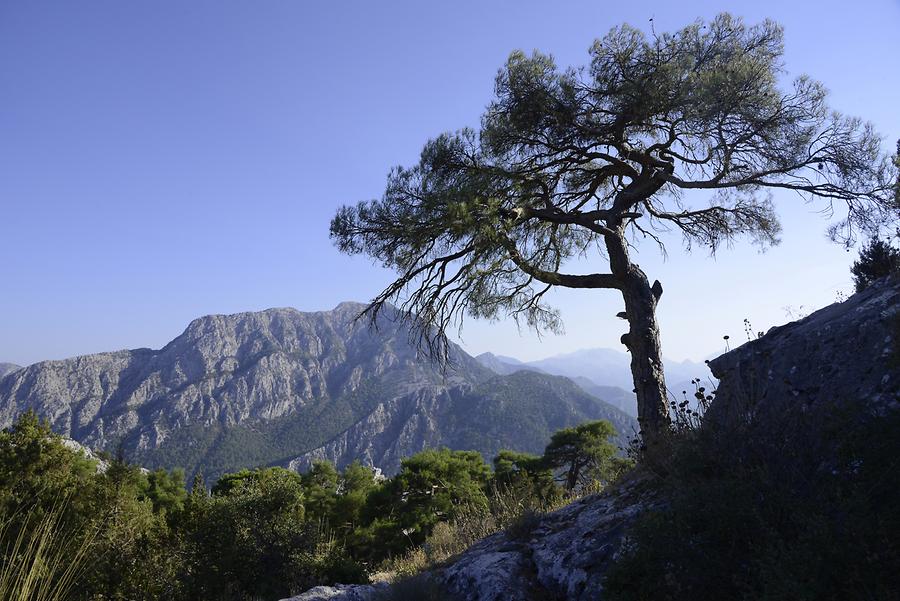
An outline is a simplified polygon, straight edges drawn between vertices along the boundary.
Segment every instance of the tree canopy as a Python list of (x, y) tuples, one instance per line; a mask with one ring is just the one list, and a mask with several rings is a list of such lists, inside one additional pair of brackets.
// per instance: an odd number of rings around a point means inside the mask
[(900, 273), (900, 251), (887, 241), (874, 236), (860, 251), (858, 260), (851, 267), (856, 292), (862, 291), (875, 281), (888, 275)]
[(617, 448), (609, 440), (615, 435), (615, 431), (609, 421), (601, 420), (582, 424), (572, 428), (567, 428), (556, 432), (547, 446), (542, 461), (549, 468), (560, 472), (562, 480), (567, 490), (573, 490), (579, 485), (583, 486), (596, 480), (604, 484), (612, 480), (628, 466), (628, 462), (617, 456)]

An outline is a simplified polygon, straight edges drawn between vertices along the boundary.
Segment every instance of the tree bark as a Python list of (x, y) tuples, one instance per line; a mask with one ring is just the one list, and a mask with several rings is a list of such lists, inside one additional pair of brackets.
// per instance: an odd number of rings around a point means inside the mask
[(569, 471), (567, 475), (566, 487), (568, 491), (574, 490), (577, 483), (577, 477), (580, 470), (576, 456), (572, 460)]
[(624, 236), (624, 231), (620, 226), (614, 235), (605, 236), (612, 272), (622, 282), (622, 292), (625, 305), (625, 316), (629, 324), (629, 332), (622, 336), (622, 341), (631, 354), (631, 368), (638, 409), (638, 420), (644, 442), (651, 442), (665, 431), (669, 424), (667, 391), (664, 374), (658, 325), (656, 317), (656, 308), (662, 288), (656, 282), (652, 288), (645, 273), (635, 264), (630, 261)]

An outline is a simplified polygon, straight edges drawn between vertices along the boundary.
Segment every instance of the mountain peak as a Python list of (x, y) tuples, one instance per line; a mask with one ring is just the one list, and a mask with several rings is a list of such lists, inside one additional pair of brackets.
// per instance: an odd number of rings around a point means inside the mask
[(526, 376), (495, 376), (453, 344), (453, 360), (447, 365), (431, 362), (412, 344), (407, 324), (394, 318), (394, 307), (387, 307), (378, 329), (355, 317), (366, 305), (348, 301), (329, 311), (303, 312), (289, 308), (199, 317), (161, 350), (136, 350), (96, 354), (37, 364), (11, 372), (0, 381), (0, 426), (10, 425), (19, 413), (30, 408), (49, 421), (56, 431), (90, 447), (110, 450), (121, 442), (130, 459), (148, 467), (184, 467), (190, 473), (199, 469), (210, 477), (245, 467), (280, 464), (300, 465), (313, 458), (326, 458), (342, 466), (357, 458), (391, 472), (404, 456), (434, 446), (479, 450), (489, 458), (501, 447), (539, 453), (554, 430), (590, 419), (609, 418), (621, 432), (631, 431), (631, 418), (580, 390), (543, 374), (533, 374), (540, 386)]

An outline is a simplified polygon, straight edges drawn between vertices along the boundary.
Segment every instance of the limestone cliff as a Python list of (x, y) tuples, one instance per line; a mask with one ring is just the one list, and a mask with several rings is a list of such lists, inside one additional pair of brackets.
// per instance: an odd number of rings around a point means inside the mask
[(537, 374), (497, 376), (454, 345), (446, 369), (422, 357), (410, 340), (410, 332), (393, 310), (386, 310), (375, 328), (356, 318), (364, 305), (344, 302), (333, 310), (305, 313), (292, 309), (272, 309), (261, 312), (206, 316), (193, 321), (182, 334), (160, 350), (143, 349), (119, 351), (38, 363), (9, 373), (0, 383), (0, 427), (10, 425), (17, 415), (30, 408), (49, 420), (54, 430), (91, 448), (111, 451), (122, 444), (130, 460), (151, 468), (183, 466), (191, 473), (201, 470), (208, 479), (239, 468), (266, 465), (306, 466), (314, 458), (329, 459), (342, 466), (357, 458), (390, 472), (397, 468), (401, 457), (431, 446), (481, 450), (489, 459), (501, 446), (539, 453), (554, 430), (590, 419), (609, 418), (625, 436), (632, 431), (634, 420), (563, 379)]

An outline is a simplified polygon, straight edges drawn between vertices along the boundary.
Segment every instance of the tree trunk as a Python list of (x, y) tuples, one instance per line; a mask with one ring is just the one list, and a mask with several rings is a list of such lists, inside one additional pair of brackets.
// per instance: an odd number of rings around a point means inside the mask
[(574, 457), (570, 466), (569, 471), (567, 475), (566, 488), (570, 491), (574, 489), (577, 483), (577, 479), (579, 468), (577, 460), (577, 457)]
[(656, 318), (656, 306), (662, 291), (658, 281), (651, 286), (645, 273), (629, 259), (623, 231), (618, 229), (619, 236), (607, 236), (606, 243), (613, 274), (621, 281), (625, 308), (625, 315), (630, 327), (629, 332), (622, 336), (622, 341), (631, 354), (631, 368), (638, 409), (638, 420), (643, 441), (650, 442), (664, 432), (669, 425), (667, 392), (663, 367), (658, 324)]
[(623, 293), (630, 330), (622, 339), (631, 354), (631, 367), (638, 407), (638, 419), (645, 441), (663, 432), (669, 423), (668, 414), (668, 402), (656, 313), (656, 305), (657, 299), (646, 277), (640, 269), (635, 269), (638, 273), (631, 277)]

